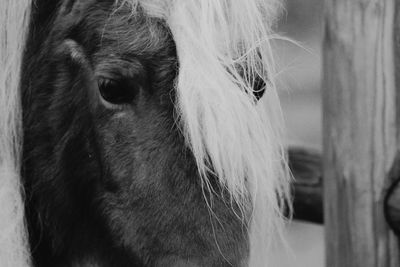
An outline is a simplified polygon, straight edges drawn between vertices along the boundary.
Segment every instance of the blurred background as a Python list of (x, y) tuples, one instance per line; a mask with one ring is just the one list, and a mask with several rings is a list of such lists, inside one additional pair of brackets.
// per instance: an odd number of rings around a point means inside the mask
[[(276, 29), (279, 34), (290, 38), (297, 42), (296, 44), (283, 40), (274, 41), (275, 54), (278, 67), (278, 83), (288, 135), (287, 140), (288, 145), (297, 145), (322, 150), (321, 87), (321, 49), (323, 34), (322, 20), (323, 16), (322, 12), (323, 8), (321, 0), (286, 0), (286, 7)], [(324, 267), (324, 226), (297, 221), (288, 224), (286, 236), (288, 241), (289, 251), (285, 251), (283, 247), (276, 248), (273, 257), (273, 266), (280, 267)]]
[(321, 149), (321, 95), (320, 91), (321, 77), (321, 69), (322, 19), (322, 0), (286, 0), (286, 10), (283, 14), (279, 22), (277, 32), (292, 39), (298, 44), (291, 43), (288, 41), (275, 41), (275, 47), (279, 74), (278, 75), (278, 82), (289, 135), (287, 141), (291, 144), (304, 145), (318, 149)]

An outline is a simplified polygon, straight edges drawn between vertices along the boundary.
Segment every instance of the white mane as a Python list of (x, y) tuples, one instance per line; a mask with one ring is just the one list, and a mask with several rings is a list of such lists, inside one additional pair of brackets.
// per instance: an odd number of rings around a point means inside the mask
[(23, 202), (22, 200), (20, 180), (21, 130), (21, 118), (20, 95), (19, 91), (20, 73), (23, 51), (29, 20), (31, 1), (26, 0), (14, 1), (16, 0), (2, 1), (0, 12), (0, 64), (1, 68), (0, 77), (0, 192), (0, 265), (7, 267), (21, 267), (30, 265), (30, 259), (25, 226)]
[[(139, 2), (149, 15), (165, 19), (173, 35), (177, 48), (180, 68), (176, 86), (181, 123), (187, 142), (194, 154), (204, 187), (210, 190), (208, 177), (211, 167), (222, 186), (230, 192), (232, 200), (239, 204), (243, 212), (251, 212), (250, 237), (250, 266), (266, 266), (268, 261), (268, 245), (280, 233), (283, 222), (282, 204), (288, 197), (288, 171), (281, 140), (282, 121), (279, 103), (274, 83), (274, 62), (270, 45), (271, 25), (279, 8), (279, 0), (119, 0), (136, 6)], [(19, 87), (20, 71), (24, 44), (27, 31), (31, 0), (6, 0), (0, 9), (0, 59), (2, 70), (0, 74), (0, 163), (0, 260), (2, 266), (29, 266), (30, 262), (20, 185), (21, 113)], [(254, 80), (259, 75), (266, 83), (266, 92), (262, 100), (257, 105), (253, 94)]]
[[(250, 235), (250, 266), (268, 266), (268, 246), (275, 236), (280, 235), (283, 222), (282, 207), (289, 194), (289, 174), (282, 144), (282, 119), (279, 102), (274, 82), (274, 62), (270, 45), (271, 25), (279, 8), (279, 1), (272, 0), (129, 0), (134, 6), (139, 3), (150, 15), (164, 18), (172, 32), (177, 48), (180, 69), (176, 85), (178, 99), (177, 108), (180, 114), (186, 139), (193, 152), (205, 187), (209, 189), (208, 175), (211, 167), (219, 179), (220, 184), (230, 192), (232, 198), (243, 210), (252, 212)], [(266, 83), (266, 92), (261, 103), (256, 104), (253, 94), (254, 83), (257, 76), (261, 76)], [(250, 195), (251, 204), (248, 200)]]

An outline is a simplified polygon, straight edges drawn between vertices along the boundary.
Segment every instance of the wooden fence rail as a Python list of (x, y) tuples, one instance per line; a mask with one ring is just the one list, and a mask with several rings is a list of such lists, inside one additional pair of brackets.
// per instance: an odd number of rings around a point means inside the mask
[(322, 188), (322, 161), (321, 154), (315, 151), (309, 150), (302, 148), (290, 148), (288, 152), (289, 165), (295, 179), (292, 190), (293, 190), (293, 197), (294, 219), (317, 223), (323, 223), (323, 211)]
[[(319, 152), (305, 148), (295, 147), (291, 147), (288, 151), (289, 164), (292, 172), (295, 179), (293, 184), (294, 208), (294, 219), (306, 221), (321, 224), (323, 223), (323, 188), (322, 165), (322, 156)], [(386, 193), (383, 209), (384, 209), (386, 221), (399, 238), (400, 236), (400, 155), (394, 165), (394, 169), (390, 172), (389, 177), (393, 177), (393, 181)]]

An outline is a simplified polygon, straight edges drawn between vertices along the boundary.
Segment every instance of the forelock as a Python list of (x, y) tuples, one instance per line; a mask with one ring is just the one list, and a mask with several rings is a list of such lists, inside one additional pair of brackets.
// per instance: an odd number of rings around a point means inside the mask
[[(282, 224), (281, 206), (288, 197), (288, 186), (289, 176), (282, 141), (282, 116), (274, 82), (275, 76), (274, 61), (270, 41), (273, 35), (271, 29), (280, 5), (280, 1), (269, 0), (125, 0), (135, 8), (141, 6), (149, 16), (156, 16), (165, 20), (173, 36), (177, 50), (179, 65), (179, 73), (176, 83), (177, 102), (176, 107), (187, 143), (194, 155), (202, 181), (203, 188), (211, 190), (209, 175), (217, 176), (221, 186), (227, 189), (231, 199), (241, 207), (244, 214), (251, 212), (251, 251), (250, 266), (263, 265), (267, 259), (266, 247), (275, 234), (279, 235)], [(257, 103), (253, 89), (258, 78), (264, 79), (266, 92), (261, 103)]]

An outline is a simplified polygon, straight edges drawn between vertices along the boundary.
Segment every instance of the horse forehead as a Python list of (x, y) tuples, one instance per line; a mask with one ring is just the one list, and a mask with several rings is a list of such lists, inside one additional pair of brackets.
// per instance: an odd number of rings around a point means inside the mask
[[(85, 1), (81, 0), (75, 2), (74, 6), (70, 12), (65, 16), (61, 10), (60, 19), (56, 27), (73, 29), (74, 31), (78, 31), (82, 35), (93, 36), (97, 35), (96, 40), (100, 41), (99, 46), (102, 50), (112, 50), (115, 52), (119, 52), (136, 54), (138, 51), (145, 54), (153, 54), (163, 50), (170, 46), (172, 38), (167, 26), (162, 19), (155, 17), (151, 17), (141, 8), (133, 10), (129, 5), (120, 5), (110, 4), (109, 1), (97, 1), (99, 0)], [(95, 43), (87, 43), (87, 45), (95, 45)], [(73, 27), (65, 26), (66, 25), (74, 25)]]
[(153, 54), (163, 50), (171, 44), (172, 37), (170, 35), (168, 30), (161, 22), (154, 19), (145, 19), (147, 20), (139, 19), (125, 18), (126, 23), (120, 23), (121, 18), (116, 18), (114, 22), (112, 17), (101, 31), (101, 36), (103, 40), (107, 39), (112, 41), (112, 45), (119, 50), (123, 50), (125, 52), (135, 52), (140, 51), (144, 53), (148, 53)]

